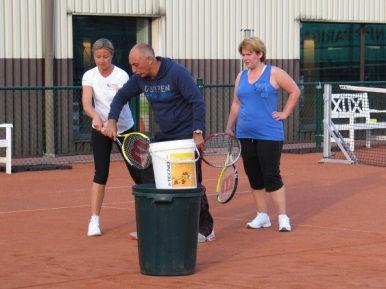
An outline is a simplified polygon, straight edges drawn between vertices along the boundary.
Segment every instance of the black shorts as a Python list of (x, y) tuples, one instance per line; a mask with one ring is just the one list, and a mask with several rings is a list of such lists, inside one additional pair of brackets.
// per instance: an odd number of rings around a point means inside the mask
[(243, 161), (244, 169), (248, 177), (251, 188), (256, 190), (260, 190), (264, 189), (268, 192), (272, 192), (280, 189), (283, 185), (282, 179), (280, 173), (280, 161), (283, 144), (284, 143), (281, 141), (259, 140), (251, 139), (240, 139), (242, 150), (241, 152)]
[[(110, 156), (112, 148), (112, 144), (115, 143), (118, 148), (122, 156), (122, 153), (120, 147), (117, 143), (112, 141), (112, 139), (105, 136), (101, 133), (92, 128), (91, 144), (92, 146), (94, 160), (94, 164), (95, 168), (93, 181), (98, 184), (105, 185), (107, 181), (109, 173), (110, 163)], [(141, 182), (141, 171), (130, 165), (125, 161), (127, 167), (131, 176), (136, 184)], [(132, 128), (122, 133), (122, 134), (126, 134), (134, 130)]]

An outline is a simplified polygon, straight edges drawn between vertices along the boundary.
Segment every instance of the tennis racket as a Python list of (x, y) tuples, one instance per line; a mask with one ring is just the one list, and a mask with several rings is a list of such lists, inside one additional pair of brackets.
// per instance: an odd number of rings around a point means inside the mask
[(219, 203), (223, 203), (224, 204), (229, 202), (233, 197), (234, 196), (237, 189), (238, 183), (238, 172), (234, 164), (233, 165), (224, 167), (221, 171), (218, 177), (216, 186), (217, 200)]
[(115, 140), (121, 148), (122, 153), (126, 161), (132, 166), (139, 169), (145, 169), (150, 166), (151, 162), (151, 157), (149, 152), (149, 148), (150, 140), (146, 135), (138, 132), (131, 132), (131, 133), (120, 135), (119, 134)]
[(238, 139), (225, 133), (217, 133), (211, 135), (205, 139), (202, 152), (201, 150), (201, 157), (204, 162), (213, 167), (224, 168), (232, 165), (237, 162), (240, 156), (241, 152), (241, 145)]

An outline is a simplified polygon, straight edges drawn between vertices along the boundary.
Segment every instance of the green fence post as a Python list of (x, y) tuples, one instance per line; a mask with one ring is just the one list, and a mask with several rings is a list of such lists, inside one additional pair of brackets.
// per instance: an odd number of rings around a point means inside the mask
[(316, 87), (315, 111), (316, 131), (315, 138), (316, 136), (316, 148), (319, 149), (321, 148), (321, 145), (323, 137), (323, 123), (322, 125), (323, 119), (323, 101), (322, 86), (320, 82), (319, 83)]
[(132, 97), (129, 103), (129, 104), (132, 114), (134, 121), (134, 126), (136, 131), (139, 131), (139, 126), (141, 114), (140, 107), (140, 95), (139, 95), (135, 97)]
[(204, 85), (205, 87), (204, 80), (202, 79), (197, 79), (197, 85), (203, 97), (204, 97)]

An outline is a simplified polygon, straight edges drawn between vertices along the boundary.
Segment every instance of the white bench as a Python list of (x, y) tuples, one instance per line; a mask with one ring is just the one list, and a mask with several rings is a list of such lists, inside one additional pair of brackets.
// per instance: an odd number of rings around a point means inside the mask
[(0, 128), (5, 128), (6, 130), (5, 139), (0, 139), (0, 148), (5, 148), (6, 150), (6, 156), (4, 157), (0, 157), (0, 163), (5, 163), (6, 165), (6, 172), (7, 174), (11, 174), (12, 168), (12, 134), (11, 130), (13, 126), (12, 124), (0, 124)]
[(343, 138), (349, 145), (350, 150), (354, 152), (355, 146), (355, 130), (366, 130), (365, 143), (367, 148), (371, 147), (371, 140), (376, 138), (381, 139), (386, 139), (386, 135), (373, 137), (371, 131), (375, 129), (386, 129), (386, 122), (379, 122), (377, 119), (377, 114), (386, 114), (386, 110), (382, 110), (370, 109), (369, 106), (368, 96), (366, 92), (361, 93), (349, 93), (331, 94), (331, 111), (330, 116), (335, 126), (340, 132), (344, 131), (348, 131), (348, 137)]

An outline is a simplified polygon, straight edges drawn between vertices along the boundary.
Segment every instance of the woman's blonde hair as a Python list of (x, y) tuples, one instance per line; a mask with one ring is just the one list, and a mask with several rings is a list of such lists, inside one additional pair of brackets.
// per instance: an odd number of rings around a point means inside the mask
[(96, 40), (93, 45), (92, 48), (92, 53), (94, 54), (96, 50), (103, 49), (104, 49), (108, 50), (111, 54), (113, 57), (114, 52), (114, 48), (112, 43), (110, 40), (103, 38), (99, 38), (101, 39)]
[(262, 53), (261, 61), (264, 62), (266, 58), (266, 47), (263, 41), (257, 37), (247, 37), (249, 38), (245, 38), (239, 45), (238, 50), (241, 55), (242, 53), (242, 49), (246, 49), (250, 51), (258, 53)]

